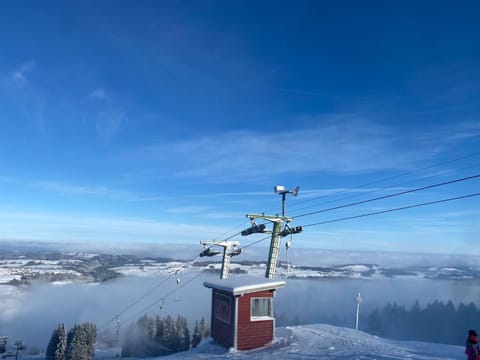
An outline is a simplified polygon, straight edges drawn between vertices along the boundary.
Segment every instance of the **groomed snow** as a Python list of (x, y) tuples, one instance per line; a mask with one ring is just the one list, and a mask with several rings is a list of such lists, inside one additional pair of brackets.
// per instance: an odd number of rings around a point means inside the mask
[(456, 360), (465, 358), (463, 346), (458, 346), (408, 341), (398, 341), (379, 338), (360, 331), (321, 324), (319, 325), (311, 325), (277, 328), (276, 340), (270, 345), (260, 349), (239, 352), (225, 349), (207, 340), (198, 347), (188, 352), (183, 352), (164, 357), (156, 358), (160, 360), (176, 359), (199, 360), (207, 359), (284, 360), (325, 360), (330, 359), (347, 360), (407, 360)]

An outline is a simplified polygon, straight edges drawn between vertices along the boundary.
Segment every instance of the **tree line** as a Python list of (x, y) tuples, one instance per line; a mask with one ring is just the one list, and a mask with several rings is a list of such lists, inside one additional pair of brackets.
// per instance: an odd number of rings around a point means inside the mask
[(76, 325), (67, 332), (66, 331), (63, 323), (59, 324), (57, 328), (53, 332), (48, 343), (46, 353), (46, 360), (90, 360), (93, 358), (94, 354), (97, 332), (96, 327), (93, 323), (87, 322), (83, 324)]
[[(369, 312), (360, 311), (359, 330), (385, 338), (404, 340), (412, 340), (457, 345), (464, 345), (468, 330), (473, 329), (480, 330), (480, 309), (472, 302), (467, 304), (461, 303), (455, 306), (451, 300), (446, 302), (436, 300), (422, 307), (417, 300), (412, 306), (400, 305), (396, 303), (388, 303)], [(305, 314), (300, 313), (295, 315), (284, 313), (276, 314), (277, 326), (300, 325), (310, 323), (327, 323), (337, 326), (354, 327), (356, 314), (352, 311), (344, 314), (333, 314), (325, 312), (312, 312)]]
[(461, 303), (456, 307), (452, 301), (444, 302), (436, 300), (423, 308), (419, 305), (418, 301), (409, 308), (395, 303), (389, 303), (381, 309), (376, 309), (363, 318), (363, 324), (361, 323), (361, 329), (372, 334), (383, 337), (404, 340), (413, 340), (449, 344), (460, 345), (464, 344), (469, 329), (480, 329), (480, 311), (473, 302), (467, 304)]
[(122, 357), (147, 357), (167, 355), (176, 352), (185, 351), (197, 346), (200, 341), (209, 336), (209, 331), (204, 319), (195, 322), (193, 333), (191, 336), (186, 319), (180, 315), (175, 319), (169, 315), (163, 319), (158, 315), (154, 318), (145, 314), (128, 328), (122, 348)]

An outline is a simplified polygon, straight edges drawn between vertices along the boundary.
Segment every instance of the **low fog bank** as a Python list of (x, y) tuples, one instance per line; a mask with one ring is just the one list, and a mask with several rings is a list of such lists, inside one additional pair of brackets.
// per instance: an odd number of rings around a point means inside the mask
[(352, 327), (355, 320), (356, 303), (355, 297), (360, 292), (363, 299), (360, 309), (362, 313), (367, 313), (384, 306), (388, 303), (396, 303), (410, 308), (417, 300), (422, 308), (436, 300), (446, 302), (450, 300), (456, 305), (462, 303), (466, 304), (472, 302), (480, 306), (480, 288), (477, 281), (432, 280), (419, 278), (394, 278), (390, 279), (380, 279), (364, 280), (348, 279), (288, 280), (286, 288), (279, 290), (275, 311), (281, 315), (285, 324), (300, 323), (316, 323), (332, 317), (351, 319), (350, 323)]
[[(73, 324), (88, 321), (96, 323), (100, 334), (106, 330), (113, 334), (115, 327), (115, 322), (106, 323), (114, 318), (116, 314), (120, 314), (121, 332), (125, 331), (129, 322), (135, 321), (146, 312), (151, 316), (181, 315), (187, 318), (190, 326), (203, 317), (209, 322), (210, 312), (211, 291), (203, 286), (203, 281), (218, 280), (218, 274), (200, 273), (196, 270), (180, 274), (180, 286), (177, 299), (177, 283), (175, 279), (164, 276), (126, 277), (102, 284), (86, 284), (82, 283), (56, 284), (36, 282), (21, 293), (14, 292), (0, 293), (0, 335), (7, 335), (12, 341), (19, 339), (44, 349), (54, 328), (62, 321), (69, 329)], [(344, 279), (287, 279), (287, 287), (278, 290), (275, 302), (275, 311), (281, 325), (322, 322), (333, 317), (351, 319), (351, 327), (354, 323), (355, 307), (354, 297), (360, 291), (364, 300), (361, 306), (361, 312), (366, 313), (389, 302), (411, 306), (417, 299), (422, 307), (436, 300), (446, 301), (451, 300), (456, 304), (472, 302), (477, 302), (480, 297), (480, 290), (476, 281), (463, 281), (431, 280), (418, 278), (402, 279), (367, 279), (366, 280)], [(154, 287), (150, 294), (131, 306)]]
[[(124, 311), (146, 293), (165, 280), (168, 276), (156, 277), (124, 277), (117, 280), (101, 284), (90, 284), (80, 283), (58, 284), (34, 282), (32, 286), (16, 296), (9, 294), (8, 303), (1, 300), (2, 311), (0, 315), (0, 335), (6, 335), (13, 341), (17, 339), (25, 340), (29, 345), (37, 345), (41, 348), (45, 348), (52, 332), (59, 323), (64, 322), (66, 328), (88, 321), (96, 323), (100, 334), (104, 331), (113, 333), (115, 329), (115, 321), (108, 323), (117, 314), (121, 314), (120, 318), (122, 331), (130, 321), (135, 321), (145, 313), (176, 316), (180, 314), (186, 317), (191, 323), (202, 318), (208, 319), (210, 309), (209, 300), (209, 291), (202, 286), (201, 280), (193, 281), (178, 292), (178, 302), (176, 292), (177, 284), (175, 278), (168, 279), (162, 286), (152, 291), (150, 295), (139, 301), (131, 309)], [(180, 276), (181, 281), (189, 281), (193, 274)], [(170, 294), (163, 303), (160, 298)], [(9, 307), (9, 311), (5, 312), (5, 304)], [(155, 305), (144, 311), (142, 311), (154, 303)]]

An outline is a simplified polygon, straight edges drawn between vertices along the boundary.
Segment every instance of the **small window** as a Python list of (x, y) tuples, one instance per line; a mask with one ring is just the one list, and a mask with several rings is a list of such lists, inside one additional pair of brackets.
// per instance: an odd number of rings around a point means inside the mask
[(272, 318), (272, 298), (252, 298), (251, 301), (251, 318), (254, 319), (261, 319)]

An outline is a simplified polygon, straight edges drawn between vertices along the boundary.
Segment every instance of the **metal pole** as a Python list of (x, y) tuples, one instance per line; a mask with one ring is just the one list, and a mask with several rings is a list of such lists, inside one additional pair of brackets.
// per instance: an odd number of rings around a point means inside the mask
[(362, 301), (363, 300), (360, 294), (359, 292), (355, 298), (356, 304), (356, 317), (355, 326), (355, 330), (358, 330), (359, 320), (359, 310), (360, 304)]
[(358, 330), (359, 314), (359, 303), (357, 303), (356, 308), (356, 315), (355, 330)]
[(285, 208), (286, 206), (285, 207), (286, 200), (285, 202), (286, 198), (286, 193), (282, 193), (282, 216), (285, 217)]
[[(290, 271), (290, 265), (288, 257), (288, 252), (291, 244), (291, 240), (288, 240), (285, 245), (286, 249), (286, 257), (287, 269), (287, 273), (291, 272)], [(291, 236), (292, 238), (292, 235)]]

